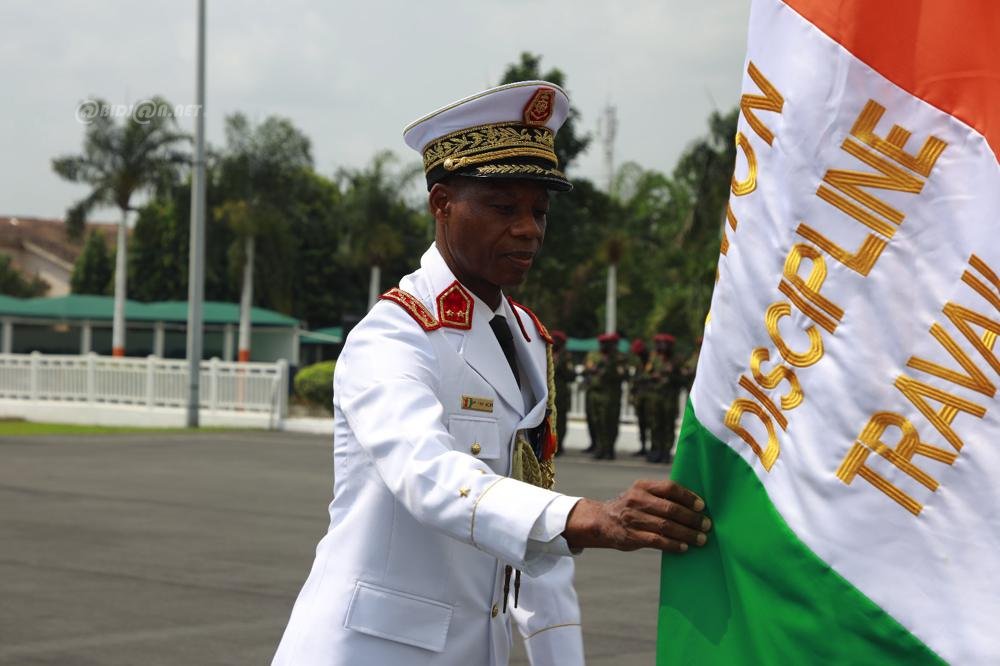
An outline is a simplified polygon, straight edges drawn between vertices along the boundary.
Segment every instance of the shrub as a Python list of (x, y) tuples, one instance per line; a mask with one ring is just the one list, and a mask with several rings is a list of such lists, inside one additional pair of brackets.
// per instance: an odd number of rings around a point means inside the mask
[(294, 386), (295, 394), (303, 401), (324, 407), (332, 413), (333, 388), (332, 383), (335, 365), (335, 361), (326, 361), (307, 366), (298, 371), (294, 380)]

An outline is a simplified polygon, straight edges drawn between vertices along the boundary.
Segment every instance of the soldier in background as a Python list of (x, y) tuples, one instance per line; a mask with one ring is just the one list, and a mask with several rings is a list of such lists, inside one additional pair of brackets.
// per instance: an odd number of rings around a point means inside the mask
[(591, 399), (595, 414), (594, 425), (597, 442), (594, 458), (614, 460), (615, 456), (614, 446), (618, 435), (622, 395), (622, 384), (626, 377), (625, 367), (619, 356), (617, 348), (620, 338), (617, 333), (607, 333), (597, 337), (600, 344), (600, 354), (595, 365), (591, 371), (591, 385), (589, 393), (593, 394)]
[(661, 333), (654, 336), (654, 351), (647, 365), (653, 388), (651, 404), (652, 416), (652, 445), (647, 460), (654, 463), (671, 462), (671, 451), (674, 440), (680, 375), (673, 356), (675, 337), (669, 334)]
[(587, 353), (585, 358), (582, 387), (585, 393), (585, 417), (589, 442), (588, 447), (584, 449), (584, 453), (592, 454), (598, 449), (598, 431), (596, 423), (598, 408), (594, 405), (594, 400), (598, 393), (593, 387), (593, 380), (594, 372), (600, 358), (600, 351), (593, 351)]
[(565, 333), (554, 329), (551, 333), (553, 340), (552, 350), (553, 354), (554, 378), (556, 390), (555, 397), (556, 419), (556, 430), (558, 446), (555, 456), (562, 455), (565, 450), (565, 443), (567, 435), (568, 414), (570, 409), (572, 392), (572, 386), (576, 379), (576, 372), (574, 363), (566, 347), (567, 337)]
[(649, 360), (649, 351), (642, 338), (636, 338), (630, 348), (633, 358), (633, 363), (630, 374), (631, 378), (631, 384), (630, 399), (636, 414), (640, 446), (640, 450), (632, 455), (641, 456), (647, 455), (647, 442), (650, 436), (651, 418), (652, 383), (646, 368)]
[(680, 368), (680, 377), (682, 387), (686, 389), (689, 396), (693, 382), (699, 359), (702, 341), (702, 337), (695, 338), (695, 345), (689, 355)]

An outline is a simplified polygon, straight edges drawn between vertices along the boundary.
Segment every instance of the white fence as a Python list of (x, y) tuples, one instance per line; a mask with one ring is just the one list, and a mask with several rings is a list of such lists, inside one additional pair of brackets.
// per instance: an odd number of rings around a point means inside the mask
[[(0, 399), (39, 403), (54, 402), (88, 405), (145, 407), (150, 408), (186, 408), (188, 393), (188, 365), (186, 360), (170, 360), (151, 356), (144, 359), (86, 355), (47, 355), (35, 352), (30, 354), (0, 354)], [(200, 362), (200, 407), (211, 412), (235, 412), (262, 415), (272, 420), (282, 420), (287, 414), (288, 365), (283, 359), (273, 363), (238, 363), (213, 360)]]

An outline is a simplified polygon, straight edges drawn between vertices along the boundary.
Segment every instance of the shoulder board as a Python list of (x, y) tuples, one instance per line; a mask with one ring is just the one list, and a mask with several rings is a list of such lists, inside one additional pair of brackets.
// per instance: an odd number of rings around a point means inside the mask
[(516, 302), (508, 296), (508, 301), (518, 320), (519, 325), (526, 340), (530, 342), (530, 338), (527, 333), (522, 323), (518, 311), (518, 307), (522, 310), (531, 318), (540, 337), (549, 345), (553, 344), (553, 340), (547, 329), (530, 309)]
[(433, 316), (428, 308), (417, 298), (411, 294), (397, 287), (391, 289), (378, 297), (382, 300), (392, 301), (401, 307), (426, 331), (431, 331), (441, 328), (441, 323)]

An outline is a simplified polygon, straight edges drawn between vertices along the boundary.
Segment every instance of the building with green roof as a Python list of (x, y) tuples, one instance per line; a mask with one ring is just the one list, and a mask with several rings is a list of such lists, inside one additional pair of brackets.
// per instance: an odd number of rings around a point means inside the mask
[[(73, 294), (59, 297), (22, 299), (0, 295), (0, 349), (4, 353), (28, 353), (34, 351), (65, 354), (89, 353), (110, 354), (114, 297)], [(144, 303), (128, 300), (124, 309), (127, 326), (126, 354), (130, 356), (154, 355), (165, 358), (183, 358), (186, 354), (187, 301), (171, 301)], [(300, 322), (294, 318), (264, 308), (252, 308), (251, 360), (272, 361), (283, 358), (293, 365), (298, 365), (299, 353)], [(235, 344), (239, 321), (239, 304), (207, 301), (203, 305), (204, 327), (204, 356), (231, 360), (235, 358)]]

